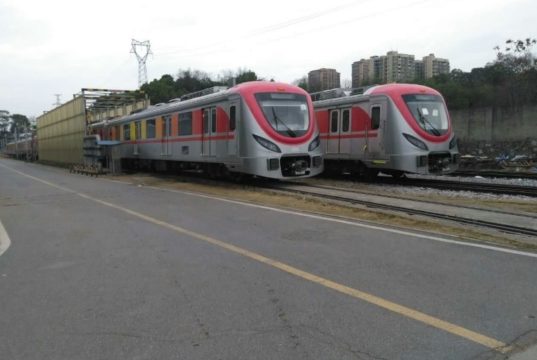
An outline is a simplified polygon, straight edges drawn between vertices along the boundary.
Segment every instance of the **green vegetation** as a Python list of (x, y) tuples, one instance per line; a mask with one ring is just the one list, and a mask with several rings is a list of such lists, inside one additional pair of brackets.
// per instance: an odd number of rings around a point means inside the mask
[(17, 114), (9, 114), (9, 112), (4, 110), (0, 110), (0, 138), (13, 138), (17, 134), (21, 134), (27, 132), (32, 129), (29, 119), (25, 115)]
[(535, 39), (528, 38), (524, 40), (507, 40), (503, 49), (497, 46), (493, 49), (497, 52), (495, 61), (481, 68), (475, 68), (468, 72), (456, 69), (447, 74), (443, 74), (430, 79), (419, 81), (419, 83), (435, 88), (443, 94), (450, 109), (463, 109), (481, 107), (507, 107), (516, 108), (524, 105), (537, 104), (537, 72), (536, 61), (531, 52), (531, 47), (537, 43)]
[(259, 80), (255, 72), (245, 69), (240, 69), (235, 73), (228, 71), (221, 74), (217, 80), (212, 80), (208, 74), (202, 71), (188, 69), (179, 71), (175, 79), (169, 74), (163, 75), (159, 80), (155, 79), (149, 83), (144, 84), (141, 88), (149, 97), (152, 104), (166, 102), (174, 98), (178, 98), (185, 94), (216, 86), (231, 86), (233, 83), (238, 84), (243, 82)]

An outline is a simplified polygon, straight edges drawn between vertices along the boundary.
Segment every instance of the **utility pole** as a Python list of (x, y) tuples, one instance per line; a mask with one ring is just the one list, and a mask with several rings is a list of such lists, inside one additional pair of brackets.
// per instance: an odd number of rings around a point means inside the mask
[(138, 86), (140, 87), (147, 82), (147, 71), (146, 62), (148, 55), (152, 53), (150, 49), (151, 45), (149, 40), (143, 41), (143, 42), (132, 39), (131, 46), (131, 53), (134, 53), (136, 55), (138, 63)]
[(15, 127), (15, 157), (18, 161), (19, 158), (18, 151), (18, 130), (16, 124)]

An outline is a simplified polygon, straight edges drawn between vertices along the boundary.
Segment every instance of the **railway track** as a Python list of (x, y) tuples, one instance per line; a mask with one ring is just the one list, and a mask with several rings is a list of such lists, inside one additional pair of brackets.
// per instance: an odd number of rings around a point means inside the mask
[(380, 177), (375, 180), (375, 183), (422, 187), (434, 188), (437, 189), (459, 191), (469, 191), (483, 193), (489, 193), (503, 195), (537, 197), (537, 187), (516, 185), (498, 184), (479, 182), (474, 182), (451, 180), (408, 178), (401, 180), (390, 178), (384, 178)]
[[(263, 187), (293, 194), (298, 194), (356, 205), (361, 205), (370, 208), (400, 212), (412, 215), (418, 215), (438, 219), (446, 220), (462, 224), (471, 225), (518, 235), (537, 236), (537, 228), (533, 228), (510, 224), (506, 222), (502, 223), (480, 219), (454, 215), (441, 210), (442, 205), (438, 205), (439, 210), (435, 211), (424, 210), (411, 206), (404, 206), (385, 203), (385, 202), (362, 199), (354, 192), (346, 192), (343, 190), (332, 190), (325, 187), (307, 185), (300, 183), (282, 183), (278, 184), (265, 184)], [(528, 222), (533, 222), (536, 220), (528, 217)], [(480, 210), (473, 209), (475, 212)]]
[[(418, 201), (395, 197), (374, 195), (335, 187), (310, 184), (301, 181), (291, 182), (282, 182), (264, 181), (259, 178), (254, 181), (245, 183), (254, 187), (275, 190), (295, 195), (299, 194), (356, 205), (361, 205), (368, 208), (385, 210), (451, 221), (458, 223), (493, 229), (507, 233), (530, 236), (537, 236), (537, 227), (527, 227), (506, 221), (502, 223), (451, 214), (441, 210), (431, 211), (423, 209), (428, 206), (435, 206), (440, 210), (443, 206), (458, 209), (463, 209), (469, 212), (483, 212), (500, 217), (523, 217), (527, 223), (535, 223), (537, 217), (518, 215), (492, 210), (486, 210), (477, 208), (448, 205), (431, 202)], [(181, 178), (208, 184), (217, 183), (222, 186), (222, 182), (194, 174), (182, 174)], [(402, 204), (406, 204), (407, 206), (390, 204), (388, 200)], [(374, 201), (370, 200), (371, 196), (379, 198)], [(408, 206), (412, 201), (413, 206)]]
[(479, 176), (491, 178), (515, 178), (528, 179), (532, 179), (537, 180), (537, 173), (525, 172), (509, 172), (505, 171), (485, 170), (459, 170), (454, 173), (450, 174), (454, 176), (470, 177)]

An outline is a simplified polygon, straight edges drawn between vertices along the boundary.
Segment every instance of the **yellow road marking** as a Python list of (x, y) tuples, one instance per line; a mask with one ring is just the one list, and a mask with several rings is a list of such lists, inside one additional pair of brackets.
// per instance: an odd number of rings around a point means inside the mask
[(498, 340), (424, 313), (368, 293), (338, 283), (302, 270), (262, 255), (231, 244), (169, 223), (109, 202), (93, 197), (27, 174), (1, 164), (0, 165), (12, 171), (26, 177), (64, 191), (75, 194), (83, 198), (123, 212), (187, 236), (204, 241), (211, 244), (267, 265), (298, 277), (372, 304), (390, 311), (415, 320), (422, 323), (445, 331), (495, 350), (501, 353), (507, 353), (513, 348)]

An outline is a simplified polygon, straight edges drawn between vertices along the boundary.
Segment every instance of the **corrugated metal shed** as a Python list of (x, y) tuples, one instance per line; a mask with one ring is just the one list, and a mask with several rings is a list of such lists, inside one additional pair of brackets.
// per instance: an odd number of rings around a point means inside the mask
[(92, 122), (105, 120), (120, 116), (126, 115), (135, 110), (149, 107), (149, 101), (146, 95), (140, 91), (133, 91), (83, 88), (80, 93), (74, 95), (73, 99), (45, 113), (37, 118), (37, 132), (40, 160), (52, 163), (69, 165), (83, 162), (83, 139), (87, 132), (87, 125)]

